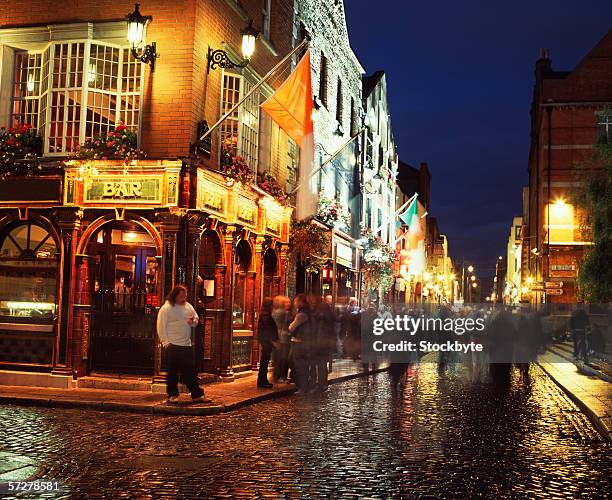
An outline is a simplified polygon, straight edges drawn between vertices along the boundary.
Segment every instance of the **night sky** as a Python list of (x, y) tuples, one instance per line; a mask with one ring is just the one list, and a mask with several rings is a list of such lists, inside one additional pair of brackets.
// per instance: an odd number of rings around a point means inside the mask
[(612, 26), (612, 2), (549, 0), (490, 2), (472, 0), (432, 2), (405, 0), (344, 0), (351, 44), (369, 75), (380, 68), (386, 71), (390, 95), (392, 127), (401, 159), (414, 166), (426, 160), (432, 173), (431, 214), (438, 217), (440, 231), (449, 237), (449, 251), (454, 259), (473, 260), (481, 276), (493, 275), (496, 256), (504, 254), (513, 215), (521, 215), (521, 187), (526, 184), (529, 146), (529, 117), (534, 67), (540, 47), (550, 48), (553, 70), (571, 70)]

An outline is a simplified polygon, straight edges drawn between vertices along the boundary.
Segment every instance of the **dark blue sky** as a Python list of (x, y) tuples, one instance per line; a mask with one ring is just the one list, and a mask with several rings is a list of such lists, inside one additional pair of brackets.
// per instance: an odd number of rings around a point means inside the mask
[(379, 69), (387, 72), (393, 129), (401, 159), (415, 166), (426, 160), (432, 173), (432, 215), (437, 216), (441, 231), (448, 236), (450, 253), (456, 259), (464, 258), (474, 260), (482, 275), (492, 274), (497, 256), (504, 253), (513, 215), (521, 215), (521, 187), (526, 184), (529, 143), (529, 118), (534, 66), (540, 47), (550, 48), (554, 70), (571, 70), (612, 26), (612, 1), (521, 0), (512, 2), (464, 0), (430, 2), (406, 0), (344, 0), (352, 46), (369, 74)]

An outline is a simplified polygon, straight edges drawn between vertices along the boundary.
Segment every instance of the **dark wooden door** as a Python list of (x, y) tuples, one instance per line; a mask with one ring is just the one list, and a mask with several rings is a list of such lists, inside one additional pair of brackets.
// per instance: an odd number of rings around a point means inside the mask
[(97, 249), (96, 257), (98, 262), (94, 295), (94, 306), (92, 330), (92, 344), (91, 365), (92, 371), (131, 374), (152, 374), (154, 369), (155, 328), (156, 314), (159, 305), (158, 286), (158, 276), (159, 268), (154, 248), (104, 244)]

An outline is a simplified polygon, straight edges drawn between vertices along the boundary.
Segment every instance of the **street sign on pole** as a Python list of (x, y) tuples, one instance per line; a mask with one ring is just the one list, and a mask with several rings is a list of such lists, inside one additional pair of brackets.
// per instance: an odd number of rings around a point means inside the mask
[(562, 295), (563, 293), (563, 289), (559, 288), (554, 288), (550, 289), (546, 289), (546, 294), (549, 295)]

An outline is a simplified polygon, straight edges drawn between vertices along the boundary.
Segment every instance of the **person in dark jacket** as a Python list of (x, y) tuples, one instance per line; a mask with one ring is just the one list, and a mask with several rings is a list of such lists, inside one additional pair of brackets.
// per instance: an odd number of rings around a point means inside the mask
[(587, 357), (586, 332), (590, 325), (589, 317), (584, 308), (584, 304), (579, 302), (577, 305), (570, 318), (570, 327), (572, 334), (574, 350), (574, 358), (587, 361)]
[(272, 388), (273, 386), (267, 379), (269, 362), (274, 345), (278, 345), (278, 330), (272, 314), (273, 299), (269, 298), (264, 298), (261, 308), (258, 325), (258, 339), (260, 346), (261, 354), (257, 386), (264, 388)]
[(304, 392), (308, 391), (310, 387), (309, 368), (311, 361), (312, 331), (311, 318), (311, 311), (305, 294), (298, 294), (294, 300), (294, 305), (296, 312), (295, 317), (288, 328), (291, 336), (291, 345), (292, 373), (294, 372), (295, 381), (298, 388), (298, 392)]

